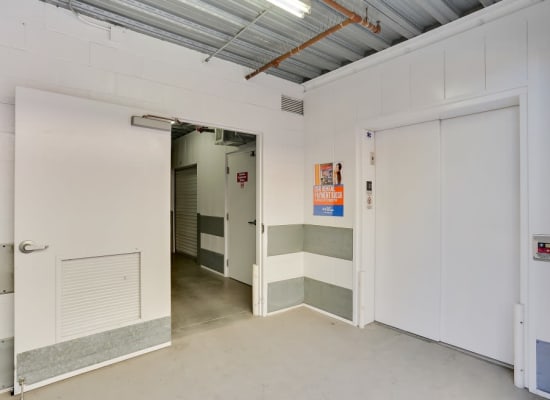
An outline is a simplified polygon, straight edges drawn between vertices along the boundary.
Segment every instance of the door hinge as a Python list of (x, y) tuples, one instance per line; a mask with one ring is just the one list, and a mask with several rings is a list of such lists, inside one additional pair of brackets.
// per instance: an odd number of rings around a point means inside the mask
[(262, 222), (261, 227), (261, 233), (263, 234), (265, 231), (265, 226)]
[(226, 266), (229, 267), (229, 259), (227, 259), (226, 262)]
[(226, 213), (226, 220), (229, 221), (229, 213)]
[(230, 169), (228, 165), (226, 168), (226, 174), (229, 174), (230, 173)]

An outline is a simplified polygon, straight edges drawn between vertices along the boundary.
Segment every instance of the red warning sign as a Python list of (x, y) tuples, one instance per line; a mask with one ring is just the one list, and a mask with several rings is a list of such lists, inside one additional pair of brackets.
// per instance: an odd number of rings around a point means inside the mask
[(248, 180), (248, 172), (238, 172), (237, 175), (237, 182), (240, 183), (246, 183)]

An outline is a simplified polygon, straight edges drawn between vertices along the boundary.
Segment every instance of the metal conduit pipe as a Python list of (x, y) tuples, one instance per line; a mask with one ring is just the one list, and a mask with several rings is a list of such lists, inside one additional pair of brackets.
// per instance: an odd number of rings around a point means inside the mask
[(359, 24), (369, 29), (374, 33), (379, 33), (381, 29), (379, 21), (375, 25), (368, 21), (366, 17), (364, 18), (344, 7), (332, 0), (323, 0), (326, 4), (349, 18), (336, 25), (324, 31), (300, 45), (273, 60), (244, 77), (248, 80), (265, 71), (273, 67), (277, 68), (283, 61), (328, 36), (340, 30), (348, 25), (355, 23)]
[(374, 33), (379, 33), (381, 29), (379, 21), (378, 20), (376, 25), (371, 23), (366, 17), (364, 18), (343, 6), (339, 4), (333, 0), (322, 0), (325, 4), (337, 11), (349, 18), (353, 20), (354, 23), (357, 23), (365, 27)]
[(278, 57), (256, 70), (246, 76), (247, 81), (248, 80), (272, 67), (278, 67), (281, 62), (294, 55), (324, 38), (329, 35), (341, 29), (350, 24), (355, 22), (349, 18), (319, 34), (311, 39), (298, 46), (294, 48), (288, 52)]

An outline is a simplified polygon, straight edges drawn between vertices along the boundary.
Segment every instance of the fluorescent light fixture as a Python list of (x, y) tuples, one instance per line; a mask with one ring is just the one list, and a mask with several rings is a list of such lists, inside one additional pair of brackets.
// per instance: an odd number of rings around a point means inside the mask
[(284, 10), (302, 19), (306, 13), (310, 13), (311, 9), (311, 5), (310, 0), (267, 0), (267, 1)]

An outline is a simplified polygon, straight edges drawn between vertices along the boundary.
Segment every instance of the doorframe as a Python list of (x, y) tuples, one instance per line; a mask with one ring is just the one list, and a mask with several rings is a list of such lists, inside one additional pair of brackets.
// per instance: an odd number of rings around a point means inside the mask
[[(364, 158), (362, 152), (367, 132), (373, 132), (369, 151), (375, 151), (376, 132), (430, 121), (447, 119), (514, 106), (519, 106), (519, 227), (520, 225), (519, 242), (519, 300), (523, 307), (523, 321), (524, 337), (519, 364), (524, 370), (518, 380), (523, 387), (533, 387), (535, 376), (528, 371), (535, 371), (534, 358), (529, 355), (534, 354), (535, 330), (529, 328), (530, 313), (529, 300), (529, 258), (531, 242), (529, 236), (528, 149), (527, 108), (527, 86), (478, 97), (448, 101), (435, 106), (418, 110), (358, 120), (355, 131), (356, 157), (356, 200), (354, 252), (355, 257), (353, 279), (354, 303), (354, 321), (361, 328), (375, 320), (374, 306), (376, 261), (374, 232), (376, 224), (375, 214), (376, 206), (376, 197), (375, 166), (368, 165), (369, 161)], [(374, 182), (374, 207), (370, 210), (365, 210), (366, 197), (364, 180), (366, 176)]]
[[(262, 177), (263, 173), (262, 169), (263, 161), (262, 155), (263, 146), (262, 135), (257, 133), (249, 132), (256, 136), (256, 141), (253, 145), (249, 144), (241, 146), (236, 150), (225, 153), (225, 168), (228, 169), (228, 155), (247, 152), (254, 150), (255, 154), (255, 159), (256, 191), (255, 195), (256, 201), (255, 252), (255, 263), (258, 267), (258, 279), (256, 283), (257, 287), (255, 287), (255, 281), (253, 277), (252, 282), (252, 292), (258, 293), (258, 305), (259, 315), (266, 316), (265, 308), (264, 293), (268, 293), (264, 290), (263, 257), (263, 234), (262, 230), (263, 226), (263, 212), (262, 185), (263, 181)], [(227, 216), (229, 209), (228, 195), (229, 187), (229, 174), (225, 173), (225, 192), (224, 237), (225, 241), (224, 248), (224, 276), (229, 277), (228, 265), (229, 239), (229, 232)], [(254, 298), (252, 298), (252, 305), (254, 311)]]

